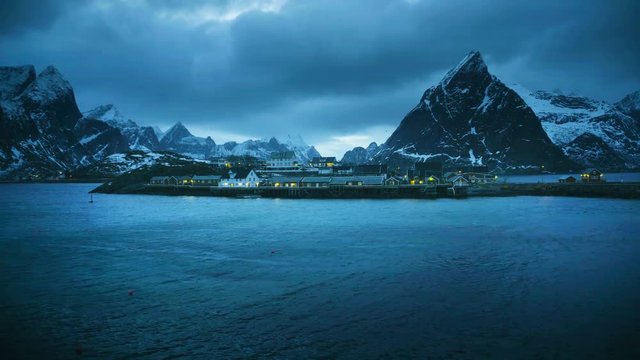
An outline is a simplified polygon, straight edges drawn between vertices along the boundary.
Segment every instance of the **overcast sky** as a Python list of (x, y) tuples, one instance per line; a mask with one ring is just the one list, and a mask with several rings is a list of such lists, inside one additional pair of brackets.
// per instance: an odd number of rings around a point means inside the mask
[(180, 120), (196, 135), (210, 135), (217, 142), (299, 134), (326, 155), (341, 156), (348, 147), (368, 145), (371, 140), (383, 143), (424, 92), (471, 50), (481, 51), (492, 72), (508, 84), (517, 82), (531, 89), (559, 89), (615, 102), (628, 93), (640, 89), (640, 0), (548, 0), (526, 1), (502, 0), (237, 0), (201, 1), (155, 0), (112, 1), (102, 0), (5, 0), (0, 3), (0, 65), (34, 64), (38, 71), (51, 64), (57, 67), (73, 85), (82, 112), (102, 104), (114, 103), (124, 115), (144, 125), (159, 125), (163, 130)]

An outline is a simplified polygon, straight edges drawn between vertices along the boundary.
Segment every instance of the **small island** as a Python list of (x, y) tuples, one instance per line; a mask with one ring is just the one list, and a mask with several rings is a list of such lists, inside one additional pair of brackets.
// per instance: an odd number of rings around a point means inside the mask
[(307, 166), (299, 166), (293, 153), (280, 153), (263, 163), (252, 163), (253, 167), (233, 167), (230, 162), (218, 161), (214, 164), (198, 163), (173, 167), (157, 165), (124, 174), (95, 188), (91, 193), (208, 196), (247, 198), (335, 199), (377, 198), (382, 199), (410, 198), (419, 199), (458, 198), (486, 196), (557, 196), (600, 197), (634, 199), (640, 198), (640, 182), (608, 182), (600, 170), (593, 168), (583, 170), (579, 177), (571, 176), (558, 177), (556, 182), (534, 182), (512, 183), (488, 170), (486, 166), (473, 166), (457, 169), (448, 169), (438, 162), (417, 163), (403, 174), (389, 170), (387, 165), (351, 165), (338, 163), (334, 157), (315, 157)]

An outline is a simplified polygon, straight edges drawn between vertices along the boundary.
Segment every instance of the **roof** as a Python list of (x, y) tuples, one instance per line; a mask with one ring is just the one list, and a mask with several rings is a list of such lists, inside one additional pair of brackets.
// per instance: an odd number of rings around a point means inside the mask
[(334, 177), (330, 180), (332, 184), (341, 184), (343, 185), (349, 182), (361, 182), (365, 185), (380, 185), (384, 183), (384, 176), (380, 175), (378, 176), (352, 176)]
[(568, 176), (564, 177), (560, 177), (560, 179), (562, 179), (566, 180), (570, 178), (577, 179), (573, 176)]
[(154, 176), (149, 180), (153, 181), (156, 180), (164, 180), (168, 178), (168, 176)]
[(467, 182), (469, 181), (468, 179), (461, 175), (456, 175), (456, 176), (449, 178), (448, 181), (453, 182), (455, 182), (459, 180), (463, 180)]
[(249, 174), (252, 170), (253, 169), (245, 168), (231, 168), (233, 169), (229, 169), (227, 173), (223, 178), (230, 179), (231, 177), (232, 172), (234, 175), (234, 179), (245, 179)]
[(293, 177), (281, 176), (271, 177), (271, 181), (275, 183), (291, 183), (295, 182), (296, 183), (300, 182), (303, 178), (301, 177)]
[(195, 180), (220, 180), (222, 176), (218, 175), (194, 175), (192, 179)]
[(594, 168), (588, 168), (584, 170), (584, 173), (590, 173), (595, 171), (596, 172), (601, 172), (598, 169)]
[(301, 179), (301, 182), (306, 183), (327, 183), (331, 182), (331, 177), (324, 177), (312, 176), (310, 177), (305, 177)]
[(275, 152), (271, 154), (271, 159), (289, 159), (296, 160), (295, 152), (291, 151), (286, 151), (282, 152)]

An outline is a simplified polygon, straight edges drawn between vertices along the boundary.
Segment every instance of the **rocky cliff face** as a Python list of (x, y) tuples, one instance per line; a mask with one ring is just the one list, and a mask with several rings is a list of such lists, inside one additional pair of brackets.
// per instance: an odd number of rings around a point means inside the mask
[(471, 52), (436, 85), (426, 90), (419, 102), (404, 118), (397, 129), (383, 145), (383, 149), (374, 157), (373, 162), (388, 162), (393, 166), (410, 164), (414, 162), (436, 160), (458, 165), (486, 165), (490, 167), (511, 171), (543, 167), (551, 171), (567, 170), (576, 167), (548, 137), (535, 114), (517, 93), (490, 74), (479, 52)]
[(0, 97), (0, 176), (6, 176), (15, 172), (22, 175), (38, 178), (66, 171), (80, 164), (87, 155), (86, 150), (76, 140), (73, 129), (81, 115), (76, 104), (73, 90), (70, 85), (54, 67), (49, 66), (36, 76), (33, 66), (24, 66), (20, 67), (0, 67), (1, 92)]
[(128, 146), (131, 150), (150, 151), (156, 150), (160, 148), (157, 134), (155, 128), (148, 126), (140, 126), (131, 119), (126, 119), (113, 104), (109, 104), (100, 106), (88, 112), (84, 113), (84, 118), (99, 120), (120, 131), (127, 139)]
[[(633, 169), (640, 167), (640, 122), (632, 117), (639, 115), (638, 108), (637, 93), (631, 94), (615, 105), (581, 96), (542, 91), (532, 92), (521, 86), (515, 84), (513, 87), (533, 110), (540, 119), (543, 127), (553, 142), (561, 148), (566, 155), (583, 167), (596, 167), (609, 170)], [(595, 156), (594, 150), (598, 148), (602, 150), (602, 156)], [(613, 161), (614, 157), (623, 161)], [(605, 154), (615, 154), (615, 156), (603, 155)], [(602, 148), (602, 144), (606, 144), (606, 148)]]
[(344, 164), (355, 164), (353, 165), (365, 164), (371, 162), (380, 149), (376, 142), (371, 142), (367, 148), (360, 147), (356, 147), (351, 150), (347, 151), (343, 156), (341, 162)]
[(193, 157), (193, 158), (204, 159), (215, 155), (216, 144), (210, 137), (204, 138), (194, 136), (189, 131), (181, 122), (178, 122), (168, 130), (164, 134), (160, 141), (160, 149), (175, 152)]
[(37, 75), (34, 66), (13, 67), (0, 67), (0, 178), (19, 179), (40, 179), (59, 176), (73, 170), (93, 168), (106, 170), (92, 172), (107, 177), (109, 169), (122, 173), (129, 166), (137, 166), (135, 161), (125, 161), (121, 159), (143, 159), (138, 162), (145, 166), (154, 161), (162, 161), (172, 155), (156, 153), (164, 150), (179, 153), (179, 159), (204, 159), (215, 156), (246, 155), (268, 158), (273, 151), (293, 151), (304, 161), (311, 157), (319, 155), (313, 147), (305, 144), (299, 139), (288, 138), (284, 143), (274, 139), (270, 141), (250, 140), (239, 144), (234, 142), (219, 146), (209, 137), (201, 138), (193, 135), (180, 122), (164, 133), (156, 127), (141, 126), (123, 116), (114, 105), (104, 105), (81, 114), (76, 103), (74, 92), (69, 82), (51, 65)]

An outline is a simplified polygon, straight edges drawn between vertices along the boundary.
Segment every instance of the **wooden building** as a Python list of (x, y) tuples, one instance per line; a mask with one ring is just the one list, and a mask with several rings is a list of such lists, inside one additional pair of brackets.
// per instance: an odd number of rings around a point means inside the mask
[(588, 168), (582, 172), (581, 177), (582, 182), (604, 182), (604, 175), (602, 172), (595, 168)]
[(309, 177), (305, 177), (301, 179), (300, 184), (301, 187), (317, 187), (315, 188), (324, 187), (329, 187), (329, 186), (331, 182), (331, 177), (311, 176)]
[(578, 180), (574, 177), (572, 176), (569, 176), (565, 177), (559, 178), (559, 183), (576, 183), (577, 181)]
[(221, 179), (221, 176), (217, 175), (194, 175), (192, 178), (192, 185), (195, 186), (218, 186), (219, 183)]

